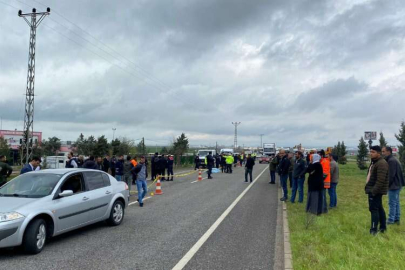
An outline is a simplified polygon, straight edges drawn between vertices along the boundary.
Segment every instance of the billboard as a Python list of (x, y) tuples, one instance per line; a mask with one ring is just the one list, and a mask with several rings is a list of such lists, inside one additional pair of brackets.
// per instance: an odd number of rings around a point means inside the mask
[[(6, 141), (7, 144), (9, 144), (11, 149), (18, 150), (21, 145), (23, 140), (23, 136), (24, 132), (15, 130), (14, 131), (8, 130), (0, 130), (0, 137), (3, 137)], [(42, 132), (33, 132), (33, 143), (34, 145), (42, 141)]]
[(377, 140), (377, 132), (373, 131), (366, 131), (364, 137), (365, 140)]

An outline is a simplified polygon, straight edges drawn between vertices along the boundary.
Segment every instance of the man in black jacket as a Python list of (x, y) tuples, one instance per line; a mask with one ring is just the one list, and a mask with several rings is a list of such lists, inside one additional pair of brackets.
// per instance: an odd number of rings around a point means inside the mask
[(104, 159), (103, 160), (103, 171), (107, 173), (108, 173), (108, 172), (110, 168), (110, 160), (109, 155), (106, 155)]
[(208, 179), (214, 179), (211, 177), (212, 171), (212, 169), (214, 165), (214, 159), (211, 152), (210, 151), (207, 157), (206, 156), (207, 164), (206, 162), (207, 166)]
[(198, 170), (199, 168), (200, 163), (200, 159), (198, 155), (196, 155), (194, 159), (195, 166), (195, 170)]
[(295, 161), (293, 167), (293, 176), (292, 174), (293, 182), (292, 189), (291, 202), (294, 203), (295, 201), (296, 193), (298, 189), (299, 197), (298, 202), (301, 203), (303, 202), (305, 176), (306, 170), (306, 161), (304, 160), (302, 152), (298, 151), (295, 155)]
[[(371, 213), (371, 224), (370, 233), (375, 236), (378, 232), (378, 230), (383, 233), (386, 231), (386, 214), (382, 202), (382, 196), (387, 194), (388, 190), (389, 182), (389, 168), (388, 164), (381, 155), (381, 150), (380, 146), (372, 146), (370, 149), (370, 154), (372, 161), (371, 165), (370, 165), (366, 181), (365, 192), (368, 196), (369, 204), (369, 210)], [(378, 224), (380, 226), (378, 229)]]
[(400, 192), (403, 186), (405, 186), (405, 182), (404, 177), (402, 171), (402, 167), (400, 163), (392, 154), (392, 148), (387, 146), (382, 148), (382, 153), (389, 166), (389, 185), (388, 196), (389, 212), (387, 224), (400, 224)]
[(251, 156), (251, 154), (249, 154), (246, 160), (245, 169), (245, 182), (248, 182), (248, 173), (250, 177), (250, 183), (252, 183), (252, 179), (253, 167), (255, 165), (255, 161), (254, 160)]
[(165, 174), (167, 166), (167, 161), (164, 155), (162, 153), (162, 155), (159, 159), (159, 173), (161, 176), (161, 181), (165, 181)]
[(288, 199), (288, 191), (287, 184), (289, 173), (290, 161), (287, 156), (286, 152), (282, 149), (279, 153), (281, 158), (278, 168), (279, 168), (280, 181), (282, 186), (283, 192), (283, 197), (279, 200), (283, 201), (287, 201)]

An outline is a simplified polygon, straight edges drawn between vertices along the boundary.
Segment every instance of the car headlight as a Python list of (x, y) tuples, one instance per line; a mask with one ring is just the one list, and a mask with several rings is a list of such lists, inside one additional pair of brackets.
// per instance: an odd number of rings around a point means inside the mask
[(14, 220), (22, 218), (24, 218), (24, 215), (21, 214), (17, 212), (12, 212), (8, 213), (0, 213), (0, 222), (5, 222)]

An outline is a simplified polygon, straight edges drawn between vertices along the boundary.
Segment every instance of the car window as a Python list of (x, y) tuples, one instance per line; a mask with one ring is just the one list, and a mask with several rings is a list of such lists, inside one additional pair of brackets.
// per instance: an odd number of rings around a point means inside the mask
[(111, 185), (109, 176), (107, 174), (103, 173), (102, 172), (102, 176), (104, 181), (104, 186), (109, 186)]
[(85, 177), (88, 187), (89, 190), (93, 190), (105, 187), (105, 185), (103, 177), (101, 172), (95, 172), (91, 171), (93, 172), (84, 172)]
[(39, 198), (47, 196), (51, 194), (54, 188), (62, 177), (62, 175), (47, 173), (38, 173), (32, 172), (30, 173), (23, 174), (15, 178), (0, 188), (0, 196), (22, 197), (35, 198)]
[(62, 185), (60, 189), (60, 192), (62, 192), (66, 190), (72, 190), (74, 194), (82, 192), (85, 190), (84, 186), (84, 182), (81, 174), (76, 174), (68, 177)]

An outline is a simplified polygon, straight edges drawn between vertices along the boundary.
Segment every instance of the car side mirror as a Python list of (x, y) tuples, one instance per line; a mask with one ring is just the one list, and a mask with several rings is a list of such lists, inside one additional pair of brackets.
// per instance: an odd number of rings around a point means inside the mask
[(72, 190), (65, 190), (61, 193), (59, 193), (59, 197), (65, 197), (72, 196), (74, 194)]

